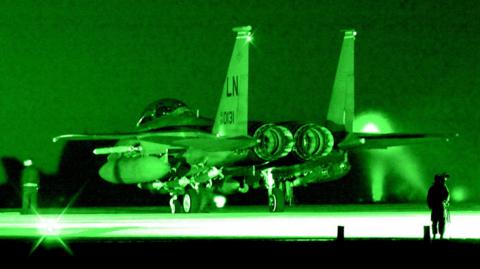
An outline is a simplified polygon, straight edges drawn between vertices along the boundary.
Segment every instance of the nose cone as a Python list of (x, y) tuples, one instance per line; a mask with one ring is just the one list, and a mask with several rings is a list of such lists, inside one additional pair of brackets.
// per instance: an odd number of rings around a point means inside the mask
[(109, 161), (106, 163), (100, 168), (99, 173), (100, 177), (109, 182), (114, 183), (121, 183), (115, 178), (117, 177), (115, 174), (114, 169), (116, 161)]
[(146, 157), (128, 158), (119, 158), (114, 160), (110, 160), (101, 167), (98, 174), (105, 180), (112, 183), (130, 184), (134, 184), (153, 181), (162, 179), (168, 175), (170, 171), (170, 164), (164, 160), (166, 159), (150, 156), (144, 156)]

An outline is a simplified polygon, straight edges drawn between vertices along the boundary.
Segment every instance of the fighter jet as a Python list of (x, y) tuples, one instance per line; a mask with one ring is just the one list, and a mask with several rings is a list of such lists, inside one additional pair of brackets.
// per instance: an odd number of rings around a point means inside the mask
[(213, 194), (227, 195), (240, 192), (244, 193), (253, 188), (265, 188), (268, 193), (268, 205), (271, 212), (284, 211), (286, 200), (291, 202), (294, 187), (338, 179), (347, 174), (351, 167), (348, 158), (348, 151), (360, 148), (383, 148), (417, 142), (427, 139), (447, 139), (445, 135), (413, 134), (370, 134), (353, 132), (354, 106), (354, 42), (356, 33), (353, 29), (345, 31), (326, 122), (322, 124), (311, 122), (282, 122), (276, 123), (248, 120), (248, 71), (249, 47), (253, 37), (250, 26), (232, 28), (236, 38), (215, 120), (201, 117), (181, 101), (174, 99), (161, 99), (149, 105), (141, 115), (133, 132), (106, 134), (68, 134), (55, 137), (52, 141), (71, 140), (113, 140), (118, 141), (114, 147), (97, 148), (92, 152), (96, 155), (108, 155), (106, 163), (99, 169), (99, 175), (108, 182), (119, 184), (136, 184), (141, 188), (170, 195), (170, 206), (172, 213), (194, 213), (203, 211), (211, 201)]

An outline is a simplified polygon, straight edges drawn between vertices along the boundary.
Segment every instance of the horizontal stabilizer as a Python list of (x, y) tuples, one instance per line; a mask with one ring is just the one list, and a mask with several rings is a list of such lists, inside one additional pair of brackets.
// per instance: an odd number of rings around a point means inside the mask
[(351, 133), (337, 146), (341, 149), (384, 149), (389, 147), (406, 145), (436, 140), (444, 141), (448, 142), (449, 140), (459, 136), (459, 133), (451, 134), (409, 134), (393, 133), (383, 134), (361, 133)]

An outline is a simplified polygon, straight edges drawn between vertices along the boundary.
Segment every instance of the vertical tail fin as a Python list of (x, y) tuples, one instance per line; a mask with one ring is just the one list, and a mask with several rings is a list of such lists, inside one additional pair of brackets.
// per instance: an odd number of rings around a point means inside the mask
[(344, 34), (344, 38), (337, 69), (328, 111), (327, 122), (333, 131), (342, 131), (353, 132), (354, 107), (354, 42), (356, 33), (355, 30), (346, 30)]
[(212, 132), (218, 136), (226, 136), (230, 137), (239, 136), (246, 136), (248, 132), (248, 72), (249, 44), (252, 39), (251, 30), (251, 26), (233, 28), (233, 31), (237, 33), (236, 40), (231, 58), (224, 85)]

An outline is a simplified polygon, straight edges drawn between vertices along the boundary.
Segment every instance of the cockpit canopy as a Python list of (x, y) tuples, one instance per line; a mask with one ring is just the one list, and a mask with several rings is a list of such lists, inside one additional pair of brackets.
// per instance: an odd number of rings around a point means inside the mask
[(185, 103), (177, 99), (165, 98), (166, 99), (161, 99), (147, 106), (137, 123), (137, 127), (141, 126), (156, 119), (167, 116), (172, 115), (193, 115), (192, 111), (187, 106)]

